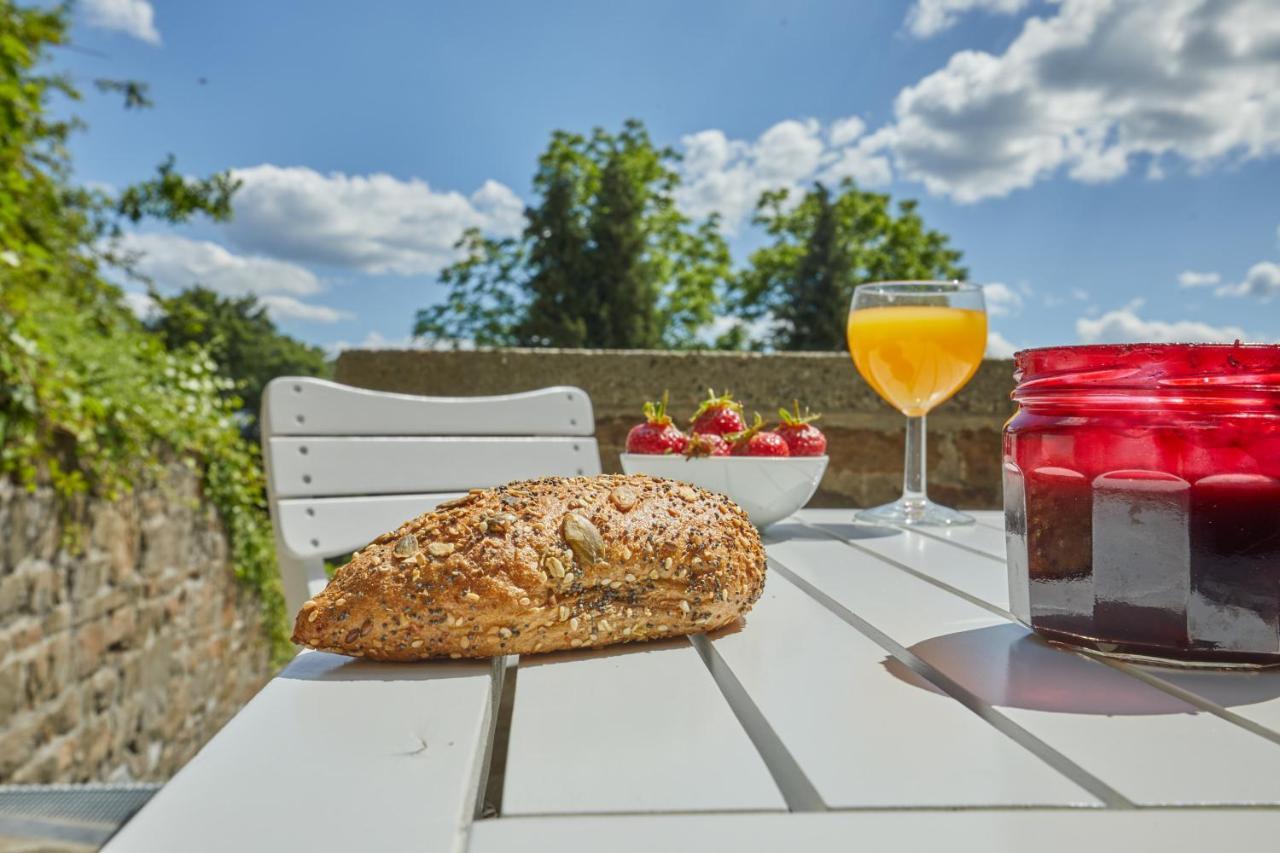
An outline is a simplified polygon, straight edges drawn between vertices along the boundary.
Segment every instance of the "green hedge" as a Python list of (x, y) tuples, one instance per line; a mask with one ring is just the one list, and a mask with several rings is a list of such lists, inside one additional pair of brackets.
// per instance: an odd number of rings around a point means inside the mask
[[(90, 278), (66, 286), (23, 275), (22, 257), (0, 273), (0, 471), (31, 487), (47, 479), (70, 507), (75, 498), (91, 493), (110, 500), (137, 487), (157, 482), (174, 454), (199, 474), (205, 499), (217, 509), (225, 525), (237, 577), (256, 591), (275, 658), (281, 661), (293, 654), (263, 488), (263, 476), (258, 449), (241, 438), (235, 417), (236, 401), (222, 395), (228, 384), (201, 349), (170, 352), (135, 319), (115, 287)], [(69, 524), (69, 546), (75, 547), (75, 527)]]

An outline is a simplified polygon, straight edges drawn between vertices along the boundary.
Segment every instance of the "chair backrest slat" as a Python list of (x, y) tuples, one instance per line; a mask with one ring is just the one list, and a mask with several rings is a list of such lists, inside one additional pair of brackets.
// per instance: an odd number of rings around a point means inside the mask
[(299, 558), (318, 558), (359, 550), (380, 534), (394, 529), (405, 521), (430, 510), (442, 501), (463, 496), (465, 492), (326, 498), (299, 498), (283, 499), (278, 502), (278, 514), (284, 547)]
[(324, 584), (322, 558), (350, 552), (453, 495), (518, 479), (600, 473), (601, 468), (590, 399), (582, 389), (564, 386), (505, 396), (462, 398), (425, 397), (370, 391), (312, 378), (281, 377), (269, 383), (264, 391), (261, 426), (268, 495), (287, 600), (293, 610)]
[(430, 397), (371, 391), (318, 379), (285, 377), (269, 382), (270, 399), (263, 416), (263, 432), (274, 435), (401, 436), (589, 436), (594, 434), (594, 418), (589, 396), (579, 388), (562, 386), (503, 396), (455, 398)]
[(567, 475), (599, 473), (599, 452), (594, 438), (572, 437), (284, 437), (271, 439), (272, 485), (277, 497), (403, 494), (427, 491), (452, 491), (491, 486), (517, 479), (529, 479), (552, 474)]

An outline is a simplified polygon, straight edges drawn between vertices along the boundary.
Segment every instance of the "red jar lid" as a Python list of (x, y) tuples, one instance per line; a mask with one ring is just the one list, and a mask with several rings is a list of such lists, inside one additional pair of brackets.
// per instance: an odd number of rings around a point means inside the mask
[(1138, 392), (1134, 400), (1155, 395), (1164, 400), (1213, 400), (1218, 403), (1235, 400), (1250, 406), (1280, 397), (1280, 344), (1122, 344), (1054, 347), (1025, 350), (1015, 354), (1015, 379), (1018, 384), (1013, 396), (1018, 401), (1067, 394), (1118, 396)]

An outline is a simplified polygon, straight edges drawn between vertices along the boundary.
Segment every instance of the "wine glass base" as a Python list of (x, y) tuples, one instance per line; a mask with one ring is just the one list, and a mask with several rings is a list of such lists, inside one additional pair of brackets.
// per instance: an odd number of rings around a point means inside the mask
[(935, 503), (926, 499), (915, 499), (901, 498), (896, 501), (876, 507), (858, 511), (855, 515), (856, 521), (901, 526), (961, 526), (974, 524), (975, 519), (967, 514)]

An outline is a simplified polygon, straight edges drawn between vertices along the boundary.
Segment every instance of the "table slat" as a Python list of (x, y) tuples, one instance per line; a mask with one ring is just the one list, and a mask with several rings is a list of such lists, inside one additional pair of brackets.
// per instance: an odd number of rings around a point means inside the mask
[[(799, 518), (806, 524), (812, 524), (835, 539), (846, 540), (856, 548), (863, 549), (909, 567), (920, 573), (1003, 610), (1008, 610), (1008, 581), (1006, 568), (1003, 562), (956, 547), (951, 543), (888, 528), (834, 521), (820, 515), (812, 516), (807, 512)], [(790, 529), (787, 525), (781, 525), (770, 535), (782, 538), (813, 535)]]
[(1079, 853), (1083, 850), (1203, 853), (1207, 850), (1268, 848), (1280, 830), (1280, 813), (1272, 811), (1121, 811), (1093, 809), (1052, 811), (882, 812), (722, 815), (679, 815), (597, 818), (511, 819), (479, 822), (472, 828), (471, 853), (599, 853), (648, 853), (652, 851), (727, 850), (736, 853), (775, 853), (782, 850), (810, 853), (846, 853), (852, 849), (884, 853), (1029, 853)]
[(1028, 805), (1098, 805), (1098, 801), (959, 703), (946, 701), (884, 672), (885, 651), (775, 572), (770, 575), (765, 594), (748, 616), (743, 630), (715, 637), (713, 645), (830, 807)]
[(1112, 667), (1044, 644), (1022, 626), (996, 619), (989, 611), (833, 540), (795, 539), (770, 546), (771, 553), (811, 584), (1004, 713), (1022, 727), (1135, 802), (1153, 804), (1280, 803), (1280, 747), (1222, 719), (1203, 712)]
[[(1006, 551), (1006, 543), (1003, 525), (1003, 513), (995, 511), (967, 511), (979, 521), (973, 525), (950, 527), (930, 527), (911, 531), (919, 535), (952, 542), (963, 548), (968, 548), (983, 552), (1002, 561)], [(793, 517), (797, 520), (814, 523), (852, 524), (854, 511), (841, 508), (816, 508), (803, 510)]]
[(170, 851), (305, 850), (309, 851), (394, 850), (447, 851), (457, 848), (473, 807), (491, 696), (488, 664), (378, 664), (316, 652), (304, 652), (271, 682), (178, 773), (104, 849), (110, 853)]
[(503, 815), (569, 813), (786, 808), (771, 775), (694, 648), (685, 639), (587, 652), (569, 652), (522, 658), (517, 678), (502, 802)]

